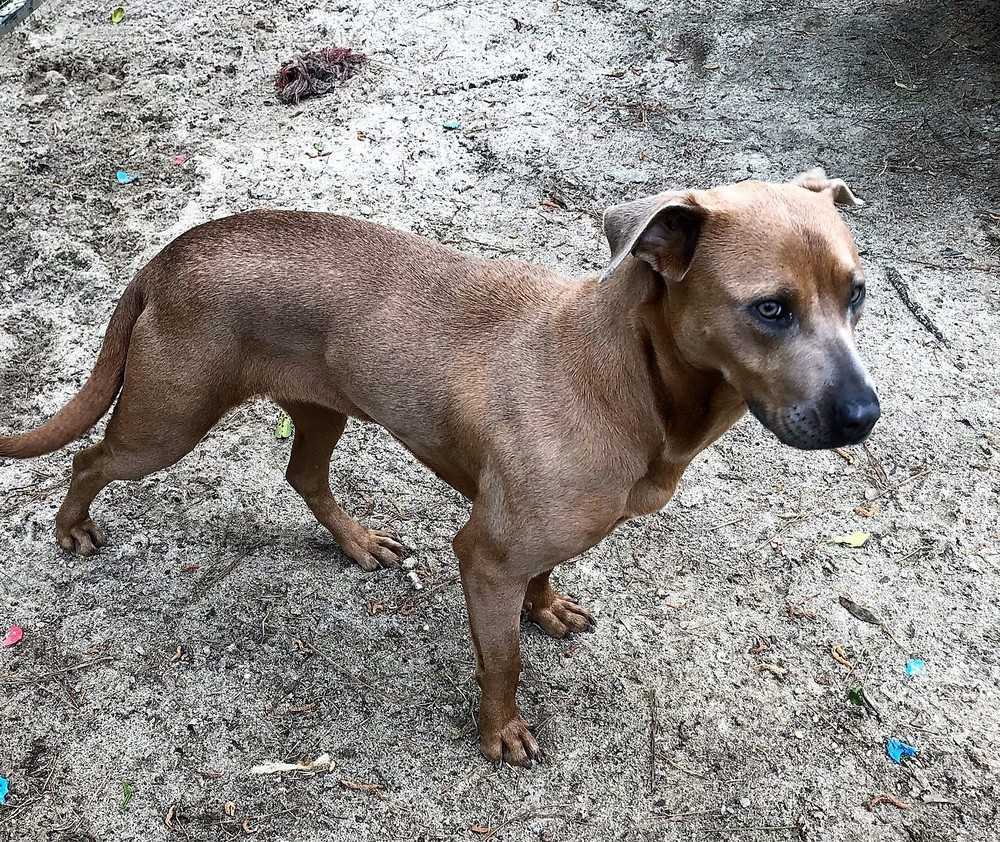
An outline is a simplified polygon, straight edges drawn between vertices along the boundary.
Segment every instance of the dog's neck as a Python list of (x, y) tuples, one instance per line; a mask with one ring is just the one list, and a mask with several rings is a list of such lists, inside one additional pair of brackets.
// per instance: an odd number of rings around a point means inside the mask
[(590, 381), (580, 386), (652, 457), (660, 457), (672, 463), (686, 464), (731, 427), (747, 409), (743, 400), (719, 372), (700, 370), (689, 363), (677, 346), (667, 319), (664, 281), (636, 262), (600, 283), (584, 282), (574, 301), (572, 323), (562, 326), (560, 340), (568, 345), (566, 359), (578, 361), (571, 366), (577, 375)]

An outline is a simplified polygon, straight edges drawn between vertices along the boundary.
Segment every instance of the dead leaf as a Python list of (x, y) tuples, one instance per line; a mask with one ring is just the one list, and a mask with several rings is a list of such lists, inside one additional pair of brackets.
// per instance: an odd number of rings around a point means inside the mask
[(863, 504), (858, 506), (854, 509), (854, 513), (862, 517), (869, 518), (878, 514), (881, 508), (878, 502), (871, 502), (873, 503)]
[(855, 464), (856, 458), (853, 453), (844, 448), (835, 448), (834, 452), (846, 462), (850, 465)]
[[(786, 603), (786, 611), (789, 617), (793, 619), (804, 619), (815, 620), (816, 616), (815, 612), (802, 607), (807, 600), (802, 600), (796, 603)], [(807, 598), (811, 599), (812, 597)]]
[(849, 670), (853, 670), (854, 666), (850, 661), (846, 652), (841, 644), (836, 644), (831, 647), (831, 655), (838, 663)]
[(866, 808), (870, 811), (874, 811), (875, 807), (883, 803), (892, 805), (902, 810), (909, 810), (909, 805), (897, 797), (887, 793), (882, 793), (874, 796), (865, 804)]
[(839, 598), (839, 604), (857, 619), (870, 624), (881, 626), (883, 622), (868, 609), (860, 606), (848, 597), (842, 594)]
[(350, 778), (340, 778), (339, 783), (345, 788), (352, 791), (368, 793), (381, 798), (382, 787), (377, 784), (355, 780)]

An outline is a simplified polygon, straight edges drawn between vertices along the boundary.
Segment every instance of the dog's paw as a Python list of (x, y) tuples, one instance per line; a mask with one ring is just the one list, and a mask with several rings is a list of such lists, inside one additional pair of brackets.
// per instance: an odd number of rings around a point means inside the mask
[(592, 632), (596, 626), (596, 622), (592, 615), (568, 597), (559, 595), (548, 604), (537, 606), (533, 605), (528, 609), (527, 613), (530, 620), (541, 627), (550, 636), (556, 638), (563, 638), (571, 632)]
[(542, 759), (542, 752), (526, 721), (518, 713), (500, 728), (480, 732), (480, 750), (483, 755), (494, 762), (504, 761), (509, 764), (529, 768)]
[(406, 549), (387, 532), (360, 527), (357, 533), (350, 536), (342, 545), (344, 552), (364, 570), (370, 572), (383, 567), (399, 567)]
[(105, 531), (96, 525), (91, 519), (88, 518), (75, 525), (67, 528), (56, 526), (56, 541), (62, 549), (75, 554), (86, 557), (94, 555), (102, 547), (107, 546), (108, 540)]

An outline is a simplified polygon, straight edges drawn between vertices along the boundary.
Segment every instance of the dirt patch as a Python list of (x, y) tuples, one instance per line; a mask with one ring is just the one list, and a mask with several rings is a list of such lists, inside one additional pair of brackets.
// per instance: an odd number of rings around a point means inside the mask
[[(87, 376), (114, 302), (132, 272), (178, 232), (211, 217), (259, 206), (336, 210), (422, 233), (487, 256), (514, 254), (574, 274), (600, 269), (607, 256), (597, 220), (604, 206), (671, 186), (789, 176), (818, 163), (848, 181), (868, 204), (850, 215), (872, 280), (861, 340), (886, 412), (868, 448), (842, 455), (785, 450), (748, 419), (695, 464), (665, 512), (627, 525), (559, 576), (600, 618), (597, 634), (557, 643), (525, 627), (523, 707), (540, 728), (548, 763), (531, 772), (492, 768), (476, 755), (472, 660), (451, 541), (467, 506), (377, 429), (353, 424), (337, 449), (331, 482), (348, 511), (397, 531), (414, 550), (423, 592), (394, 571), (365, 575), (350, 566), (282, 479), (289, 443), (273, 439), (275, 408), (260, 402), (235, 411), (183, 462), (153, 479), (108, 488), (94, 508), (114, 543), (95, 560), (68, 559), (52, 543), (53, 513), (64, 492), (69, 453), (0, 466), (0, 624), (21, 623), (26, 640), (0, 655), (0, 772), (12, 782), (0, 839), (485, 839), (642, 839), (988, 839), (999, 818), (998, 459), (1000, 335), (997, 23), (989, 3), (833, 4), (567, 2), (515, 12), (497, 3), (130, 3), (120, 26), (92, 4), (52, 0), (0, 47), (0, 256), (0, 424), (25, 428), (55, 410)], [(288, 108), (274, 98), (275, 69), (298, 51), (347, 44), (372, 60), (337, 93)], [(312, 759), (326, 752), (334, 769), (314, 776), (250, 774), (260, 761)], [(884, 272), (892, 266), (950, 343), (944, 347), (906, 309)], [(884, 752), (888, 736), (919, 747), (918, 761), (898, 768)], [(859, 622), (838, 603), (843, 593), (878, 614), (887, 629)], [(873, 536), (860, 550), (831, 544), (831, 536), (858, 530)], [(882, 720), (848, 700), (861, 683)], [(907, 679), (902, 667), (909, 656), (926, 660), (925, 673)], [(116, 168), (140, 174), (133, 184), (117, 185)], [(872, 803), (882, 793), (908, 804)]]

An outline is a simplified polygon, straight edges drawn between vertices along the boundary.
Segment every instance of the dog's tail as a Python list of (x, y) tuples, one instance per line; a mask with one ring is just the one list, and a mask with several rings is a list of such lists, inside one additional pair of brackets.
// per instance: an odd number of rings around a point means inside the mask
[(82, 436), (107, 412), (122, 386), (128, 348), (134, 326), (144, 307), (139, 275), (129, 284), (118, 303), (110, 320), (98, 358), (88, 379), (80, 391), (52, 417), (38, 428), (21, 434), (8, 437), (0, 436), (0, 457), (29, 458), (52, 452)]

